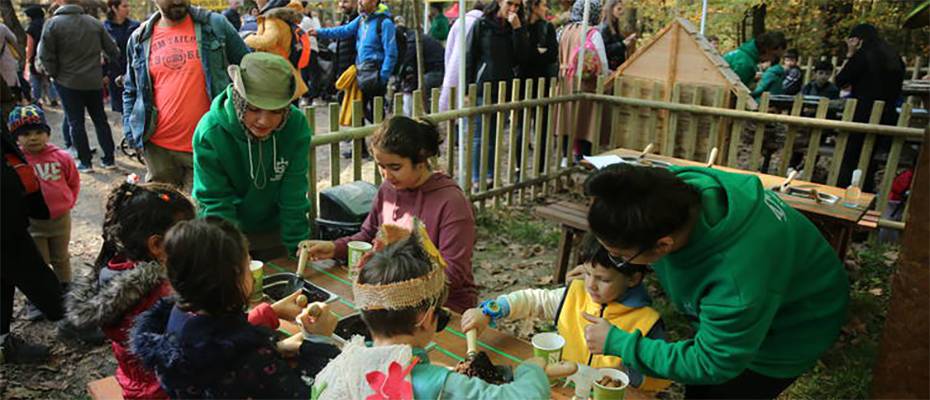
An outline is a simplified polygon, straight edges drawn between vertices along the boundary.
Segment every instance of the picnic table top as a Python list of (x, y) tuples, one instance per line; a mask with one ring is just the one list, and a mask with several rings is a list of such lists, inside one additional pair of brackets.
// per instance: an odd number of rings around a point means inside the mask
[[(309, 263), (304, 274), (304, 278), (338, 295), (339, 298), (330, 304), (330, 309), (338, 318), (357, 312), (353, 299), (351, 283), (347, 277), (346, 267), (336, 265), (330, 261)], [(489, 357), (495, 365), (508, 365), (515, 367), (525, 359), (533, 356), (532, 345), (525, 341), (490, 328), (479, 337), (479, 346)], [(428, 349), (430, 361), (435, 364), (454, 368), (467, 355), (467, 347), (464, 333), (460, 329), (461, 315), (452, 311), (452, 317), (447, 328), (432, 339), (435, 345)], [(296, 271), (296, 259), (277, 259), (265, 263), (264, 270), (265, 274)], [(552, 399), (571, 399), (573, 392), (572, 388), (552, 387)], [(646, 393), (630, 388), (626, 392), (626, 399), (637, 400), (652, 398)], [(282, 328), (292, 333), (296, 333), (294, 324), (282, 324)]]
[[(840, 200), (833, 204), (817, 203), (813, 199), (785, 194), (777, 192), (787, 204), (800, 211), (827, 217), (853, 224), (858, 223), (864, 216), (875, 199), (875, 194), (863, 192), (860, 198), (858, 207), (852, 207), (844, 206), (842, 200), (846, 189), (794, 179), (791, 185), (798, 188), (808, 189), (815, 188), (818, 192), (837, 196)], [(713, 168), (729, 172), (755, 175), (760, 179), (764, 187), (770, 189), (780, 185), (785, 181), (784, 177), (720, 166), (714, 166)], [(681, 166), (704, 166), (704, 163), (665, 156), (650, 154), (645, 159), (662, 161)], [(599, 155), (616, 155), (622, 157), (634, 157), (639, 156), (641, 152), (628, 149), (618, 148)]]

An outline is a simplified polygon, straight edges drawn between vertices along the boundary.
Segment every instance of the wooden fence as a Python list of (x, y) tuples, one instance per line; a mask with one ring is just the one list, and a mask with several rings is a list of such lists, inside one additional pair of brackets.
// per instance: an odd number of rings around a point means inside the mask
[[(905, 79), (919, 79), (930, 72), (930, 59), (918, 56), (909, 60), (905, 57), (902, 57), (902, 60), (905, 64)], [(800, 57), (798, 61), (798, 65), (801, 69), (803, 73), (803, 84), (807, 83), (812, 79), (815, 63), (821, 59), (827, 61), (826, 57)], [(831, 82), (842, 66), (838, 57), (832, 56), (829, 60), (835, 68), (831, 74)]]
[[(924, 130), (908, 127), (911, 107), (905, 103), (896, 127), (878, 125), (884, 104), (875, 102), (869, 124), (852, 122), (855, 100), (846, 101), (841, 121), (826, 119), (829, 102), (825, 98), (818, 104), (814, 118), (800, 116), (802, 98), (796, 99), (788, 115), (770, 113), (768, 96), (764, 95), (758, 112), (742, 110), (746, 99), (738, 98), (736, 109), (676, 102), (684, 97), (683, 92), (702, 89), (676, 85), (670, 102), (609, 95), (598, 93), (561, 93), (555, 78), (547, 84), (543, 79), (499, 83), (497, 103), (476, 106), (477, 86), (468, 86), (465, 108), (428, 114), (419, 91), (413, 94), (413, 114), (437, 123), (445, 132), (442, 154), (431, 162), (454, 178), (464, 173), (464, 190), (478, 206), (510, 204), (550, 193), (561, 183), (560, 179), (579, 169), (572, 157), (563, 158), (565, 143), (574, 143), (574, 131), (566, 141), (555, 134), (555, 118), (560, 106), (584, 100), (596, 103), (591, 120), (598, 132), (605, 115), (611, 113), (608, 146), (636, 148), (644, 143), (656, 142), (659, 154), (699, 160), (715, 146), (719, 149), (719, 164), (749, 170), (758, 170), (763, 161), (762, 143), (772, 134), (766, 127), (784, 126), (784, 140), (777, 152), (781, 157), (768, 173), (786, 175), (792, 153), (803, 151), (804, 169), (800, 179), (811, 180), (818, 157), (829, 159), (829, 171), (824, 183), (835, 186), (849, 134), (866, 134), (857, 163), (863, 171), (871, 158), (878, 136), (890, 136), (892, 143), (884, 164), (885, 173), (879, 186), (878, 210), (883, 211), (906, 142), (923, 142)], [(309, 197), (312, 201), (311, 217), (316, 218), (319, 175), (324, 165), (318, 164), (318, 148), (328, 148), (330, 184), (340, 185), (343, 162), (340, 157), (340, 142), (351, 141), (353, 150), (349, 166), (352, 180), (365, 180), (377, 185), (382, 182), (377, 166), (370, 177), (363, 177), (362, 145), (384, 116), (384, 98), (375, 98), (374, 125), (363, 126), (361, 101), (354, 103), (352, 127), (339, 127), (339, 105), (329, 104), (329, 133), (313, 135), (309, 157)], [(479, 176), (486, 176), (491, 161), (495, 167), (490, 179), (479, 179), (472, 184), (472, 137), (482, 135)], [(465, 170), (458, 169), (457, 121), (466, 117)], [(490, 119), (496, 113), (496, 152), (488, 153)], [(821, 138), (836, 131), (835, 145), (832, 154), (822, 151)], [(304, 109), (311, 127), (317, 128), (316, 107)], [(394, 114), (402, 114), (403, 97), (396, 93), (392, 108)], [(433, 89), (429, 110), (438, 110), (439, 90)], [(903, 229), (902, 222), (880, 220), (880, 226)], [(801, 137), (808, 139), (806, 149), (795, 148)], [(481, 132), (475, 132), (476, 118), (482, 118)], [(604, 151), (595, 140), (593, 154)], [(488, 82), (482, 92), (491, 94), (492, 86)], [(751, 137), (751, 144), (743, 144), (744, 135)], [(614, 85), (624, 85), (622, 78)], [(665, 124), (656, 123), (664, 117)]]

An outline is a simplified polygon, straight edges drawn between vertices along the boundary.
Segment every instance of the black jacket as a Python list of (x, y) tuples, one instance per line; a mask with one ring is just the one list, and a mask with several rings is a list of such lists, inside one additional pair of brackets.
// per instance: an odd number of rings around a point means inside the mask
[[(400, 91), (410, 93), (417, 89), (418, 85), (418, 78), (417, 74), (418, 68), (416, 54), (416, 38), (413, 30), (406, 28), (398, 28), (398, 64), (397, 73), (400, 83)], [(437, 73), (441, 76), (444, 72), (444, 49), (441, 43), (429, 35), (422, 33), (420, 37), (423, 51), (425, 74), (433, 73)]]
[[(354, 36), (348, 39), (336, 40), (335, 43), (335, 51), (334, 66), (333, 70), (335, 74), (334, 79), (338, 79), (345, 70), (350, 66), (355, 64), (357, 55), (356, 42), (356, 37)], [(345, 15), (340, 25), (344, 25), (352, 21), (358, 16), (358, 12), (352, 12), (351, 14)]]
[(875, 47), (859, 49), (847, 62), (835, 79), (836, 85), (840, 88), (852, 85), (851, 97), (858, 100), (854, 121), (859, 122), (868, 122), (874, 101), (881, 100), (885, 102), (881, 124), (892, 125), (896, 123), (896, 104), (901, 95), (902, 88), (905, 72), (905, 66), (897, 52), (883, 51)]
[[(547, 21), (543, 20), (539, 20), (534, 23), (529, 24), (527, 28), (530, 47), (527, 62), (525, 68), (521, 73), (521, 78), (552, 78), (558, 75), (559, 62), (558, 58), (559, 48), (555, 27)], [(542, 52), (538, 49), (544, 49)]]
[(268, 329), (250, 325), (244, 315), (226, 316), (193, 315), (176, 308), (174, 299), (165, 298), (136, 319), (130, 338), (132, 352), (137, 355), (144, 366), (155, 371), (162, 386), (171, 398), (309, 398), (310, 390), (304, 379), (311, 379), (339, 352), (334, 346), (305, 342), (301, 345), (299, 359), (302, 368), (292, 369), (276, 350), (274, 332)]
[[(472, 29), (466, 63), (467, 68), (466, 73), (469, 83), (477, 83), (479, 96), (483, 90), (483, 83), (490, 82), (509, 81), (520, 75), (521, 69), (525, 69), (529, 60), (530, 43), (526, 25), (522, 25), (519, 29), (514, 30), (508, 22), (495, 16), (484, 16), (475, 23)], [(495, 87), (492, 93), (498, 93)]]
[(605, 50), (608, 60), (608, 66), (610, 70), (615, 70), (625, 62), (627, 48), (624, 42), (625, 38), (618, 34), (614, 33), (604, 21), (598, 27), (600, 33), (604, 41)]
[[(26, 194), (25, 187), (10, 160), (14, 160), (14, 164), (25, 165), (22, 167), (32, 170), (25, 158), (4, 126), (2, 137), (3, 164), (2, 169), (2, 201), (0, 205), (2, 209), (2, 241), (20, 238), (24, 235), (28, 236), (27, 229), (29, 225), (29, 218), (46, 219), (50, 218), (48, 208), (44, 200), (41, 190)], [(3, 251), (18, 251), (15, 249), (6, 249)]]

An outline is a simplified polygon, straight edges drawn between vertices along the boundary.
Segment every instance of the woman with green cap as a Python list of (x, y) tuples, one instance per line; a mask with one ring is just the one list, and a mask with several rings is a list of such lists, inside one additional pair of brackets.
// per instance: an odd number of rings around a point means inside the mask
[(229, 65), (228, 72), (233, 83), (213, 100), (209, 111), (200, 121), (194, 133), (193, 142), (194, 173), (193, 196), (198, 205), (200, 216), (219, 216), (236, 223), (249, 239), (251, 257), (261, 260), (268, 260), (296, 253), (297, 243), (309, 237), (307, 189), (308, 154), (311, 132), (306, 119), (291, 103), (303, 94), (304, 88), (296, 84), (289, 62), (280, 56), (256, 51), (245, 56), (239, 65)]

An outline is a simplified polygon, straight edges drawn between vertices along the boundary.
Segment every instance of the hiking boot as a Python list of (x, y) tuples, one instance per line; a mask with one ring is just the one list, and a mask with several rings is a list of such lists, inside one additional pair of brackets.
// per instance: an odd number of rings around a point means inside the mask
[(44, 315), (40, 309), (27, 299), (26, 302), (25, 313), (26, 311), (25, 319), (28, 321), (36, 321), (44, 319)]
[(62, 319), (56, 323), (59, 337), (66, 339), (78, 340), (86, 344), (97, 346), (101, 345), (106, 341), (106, 337), (100, 329), (95, 326), (84, 328), (79, 328), (66, 319)]
[(26, 342), (20, 338), (11, 333), (6, 336), (0, 348), (0, 359), (4, 363), (36, 363), (45, 362), (48, 358), (50, 353), (48, 347), (40, 344), (33, 344)]

